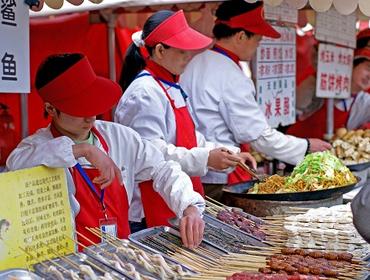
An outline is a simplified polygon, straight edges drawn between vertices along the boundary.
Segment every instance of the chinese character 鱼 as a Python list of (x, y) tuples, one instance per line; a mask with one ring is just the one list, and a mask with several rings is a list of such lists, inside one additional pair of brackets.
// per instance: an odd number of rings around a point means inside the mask
[(15, 14), (16, 2), (15, 0), (1, 0), (1, 5), (0, 9), (1, 9), (2, 22), (0, 23), (13, 26), (16, 26)]
[(15, 81), (17, 80), (16, 73), (16, 62), (14, 59), (14, 55), (10, 54), (7, 53), (7, 51), (3, 57), (2, 57), (1, 61), (3, 65), (2, 78), (2, 80), (10, 80)]

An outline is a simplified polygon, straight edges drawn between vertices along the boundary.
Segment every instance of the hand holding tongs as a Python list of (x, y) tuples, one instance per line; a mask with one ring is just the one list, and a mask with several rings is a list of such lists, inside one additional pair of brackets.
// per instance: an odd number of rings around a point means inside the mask
[(244, 162), (240, 161), (239, 163), (238, 161), (238, 166), (242, 168), (242, 169), (248, 173), (253, 177), (259, 180), (259, 181), (263, 181), (269, 176), (265, 174), (258, 174), (255, 169), (254, 169), (250, 167), (246, 164)]

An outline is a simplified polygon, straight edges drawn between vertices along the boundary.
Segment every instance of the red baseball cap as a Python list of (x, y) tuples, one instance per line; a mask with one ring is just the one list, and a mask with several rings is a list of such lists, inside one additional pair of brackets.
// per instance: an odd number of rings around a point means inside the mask
[(75, 117), (92, 117), (104, 113), (113, 107), (119, 100), (122, 94), (120, 86), (116, 83), (108, 79), (96, 75), (86, 56), (84, 57), (60, 75), (38, 90), (38, 92), (44, 102), (48, 102), (62, 112)]
[(370, 47), (365, 47), (361, 49), (356, 49), (354, 53), (354, 59), (365, 58), (369, 60), (370, 60)]
[(281, 37), (280, 33), (273, 28), (269, 23), (265, 21), (264, 17), (264, 13), (263, 6), (260, 6), (252, 10), (230, 18), (229, 20), (221, 20), (217, 19), (215, 24), (221, 23), (227, 25), (232, 28), (241, 28), (246, 30), (255, 34), (262, 35), (268, 37), (275, 38), (279, 38)]
[(190, 27), (187, 22), (183, 11), (180, 10), (169, 17), (161, 23), (144, 39), (145, 45), (152, 47), (159, 43), (162, 43), (171, 47), (184, 50), (199, 50), (208, 47), (212, 43), (212, 39), (198, 32)]
[(357, 34), (357, 40), (365, 38), (369, 38), (370, 40), (370, 28), (366, 28), (368, 29), (365, 29), (361, 31)]

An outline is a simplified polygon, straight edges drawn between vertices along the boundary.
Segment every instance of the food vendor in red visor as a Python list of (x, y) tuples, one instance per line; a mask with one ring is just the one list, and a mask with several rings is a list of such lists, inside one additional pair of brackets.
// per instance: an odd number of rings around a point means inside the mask
[[(205, 174), (209, 168), (220, 170), (236, 166), (238, 162), (247, 160), (255, 165), (255, 161), (249, 153), (238, 154), (239, 149), (233, 146), (227, 147), (214, 143), (207, 142), (202, 135), (195, 130), (195, 126), (187, 106), (187, 96), (178, 83), (178, 75), (182, 73), (184, 69), (196, 52), (208, 47), (213, 41), (189, 27), (185, 17), (183, 11), (173, 12), (164, 10), (153, 14), (146, 22), (141, 33), (134, 34), (133, 41), (126, 54), (125, 62), (121, 76), (121, 85), (125, 91), (115, 111), (115, 121), (133, 128), (145, 139), (150, 140), (158, 149), (162, 151), (166, 159), (179, 162), (182, 168), (192, 179), (194, 190), (204, 196), (204, 191), (199, 177)], [(150, 187), (152, 182), (145, 182), (140, 185), (142, 204), (147, 225), (151, 226), (168, 224), (167, 220), (174, 215)], [(155, 210), (162, 214), (154, 216)], [(141, 220), (141, 216), (132, 218)]]
[[(49, 56), (38, 69), (36, 77), (36, 89), (44, 102), (46, 112), (50, 115), (52, 120), (49, 126), (24, 139), (10, 155), (7, 161), (8, 170), (13, 170), (41, 165), (56, 167), (68, 168), (66, 172), (69, 183), (69, 195), (77, 231), (95, 242), (101, 241), (84, 227), (97, 227), (121, 238), (127, 238), (129, 233), (128, 216), (128, 206), (137, 183), (153, 179), (153, 187), (176, 214), (181, 222), (181, 236), (186, 246), (195, 247), (201, 242), (204, 225), (201, 215), (205, 205), (202, 196), (193, 191), (190, 179), (175, 162), (165, 161), (161, 152), (148, 141), (142, 140), (138, 134), (131, 129), (115, 123), (96, 120), (96, 115), (104, 113), (117, 103), (121, 95), (121, 88), (115, 82), (96, 76), (87, 58), (79, 53)], [(82, 244), (90, 245), (88, 241), (78, 235), (78, 239)]]
[[(361, 49), (355, 49), (351, 82), (351, 97), (346, 99), (341, 99), (335, 100), (334, 111), (334, 129), (342, 128), (343, 127), (351, 130), (360, 128), (370, 122), (370, 96), (366, 91), (366, 89), (370, 88), (370, 48), (366, 47)], [(326, 132), (327, 107), (325, 102), (318, 110), (309, 117), (302, 121), (298, 121), (287, 130), (287, 133), (301, 137), (314, 137), (323, 138)]]
[[(249, 143), (255, 150), (291, 164), (296, 164), (302, 160), (307, 151), (319, 151), (331, 148), (328, 143), (315, 139), (300, 139), (285, 135), (270, 127), (255, 98), (255, 87), (251, 78), (246, 76), (239, 65), (239, 61), (250, 61), (255, 53), (262, 36), (273, 38), (279, 38), (280, 34), (263, 19), (263, 3), (259, 1), (253, 4), (240, 0), (224, 1), (217, 9), (215, 26), (213, 32), (217, 42), (213, 48), (195, 56), (186, 68), (180, 79), (180, 84), (189, 95), (189, 101), (198, 128), (205, 136), (208, 141), (216, 141), (225, 145), (239, 146)], [(216, 173), (210, 171), (202, 181), (219, 189), (231, 179), (225, 174)]]

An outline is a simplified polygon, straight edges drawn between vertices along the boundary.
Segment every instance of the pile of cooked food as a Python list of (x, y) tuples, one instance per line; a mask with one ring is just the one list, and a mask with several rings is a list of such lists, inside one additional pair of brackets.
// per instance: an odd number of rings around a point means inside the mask
[(278, 175), (274, 175), (268, 178), (264, 181), (256, 184), (247, 192), (251, 194), (268, 194), (281, 193), (304, 192), (315, 191), (345, 186), (357, 183), (357, 179), (345, 165), (336, 157), (328, 151), (323, 152), (318, 152), (307, 155), (301, 163), (295, 167), (291, 175), (287, 177), (282, 177)]
[(335, 155), (340, 159), (347, 165), (351, 165), (363, 163), (370, 161), (370, 129), (362, 130), (364, 129), (346, 131), (348, 130), (345, 128), (341, 128), (337, 130), (332, 142), (333, 147), (332, 152)]

